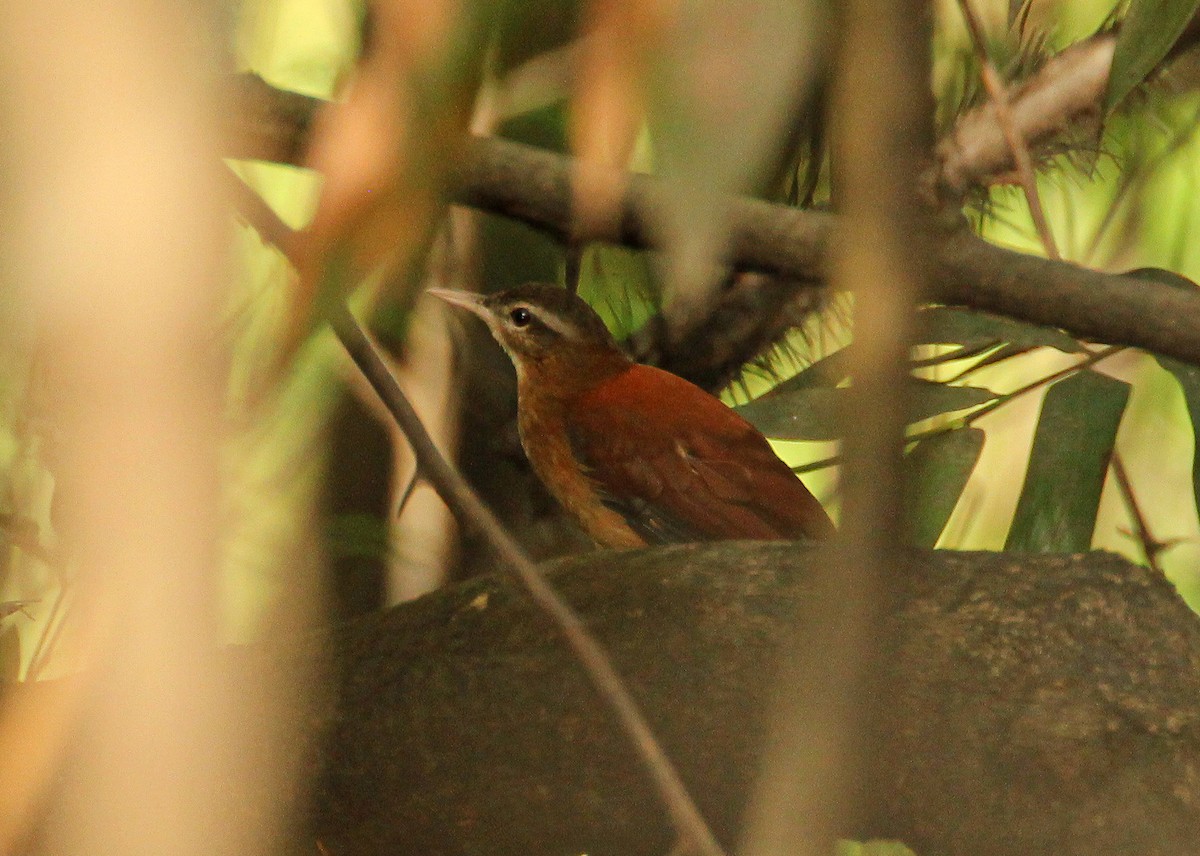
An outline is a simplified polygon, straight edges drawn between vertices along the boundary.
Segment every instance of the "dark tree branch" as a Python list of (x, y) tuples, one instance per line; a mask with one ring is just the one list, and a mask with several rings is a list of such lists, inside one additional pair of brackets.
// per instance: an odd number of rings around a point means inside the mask
[[(960, 228), (941, 234), (934, 250), (930, 297), (940, 302), (986, 310), (1038, 324), (1060, 327), (1081, 338), (1138, 347), (1200, 365), (1200, 293), (1133, 277), (1110, 275), (1011, 251), (990, 244)], [(466, 155), (460, 172), (459, 199), (464, 203), (518, 219), (557, 237), (565, 236), (568, 225), (567, 158), (505, 141), (477, 140)], [(742, 198), (731, 205), (732, 257), (739, 267), (808, 280), (826, 277), (830, 241), (835, 220), (833, 216)], [(631, 180), (619, 237), (629, 246), (647, 247), (651, 241), (648, 213), (662, 203), (663, 189), (649, 176), (636, 176)]]
[[(923, 856), (1174, 856), (1195, 851), (1200, 823), (1200, 622), (1161, 576), (1106, 553), (1068, 557), (922, 551), (909, 555), (914, 569), (882, 621), (882, 632), (894, 652), (885, 685), (865, 705), (878, 721), (880, 750), (863, 779), (869, 808), (843, 834), (904, 840)], [(314, 831), (338, 856), (540, 856), (583, 852), (597, 856), (663, 856), (674, 836), (622, 735), (592, 702), (592, 691), (562, 646), (515, 585), (501, 578), (481, 578), (354, 624), (314, 646), (338, 660), (343, 684), (317, 723), (323, 734)], [(827, 560), (825, 551), (788, 544), (718, 544), (582, 557), (558, 565), (552, 579), (611, 651), (722, 841), (731, 845), (737, 837), (749, 786), (759, 768), (778, 659), (785, 641), (816, 619), (815, 566)], [(284, 657), (311, 657), (309, 648), (292, 644)]]
[[(940, 302), (990, 311), (1037, 324), (1060, 327), (1083, 339), (1133, 346), (1200, 365), (1200, 294), (1154, 282), (1097, 272), (1009, 251), (989, 244), (959, 228), (944, 232), (936, 249), (929, 297)], [(458, 202), (516, 219), (564, 241), (569, 238), (568, 158), (502, 140), (481, 138), (468, 147), (458, 171), (456, 197)], [(742, 198), (732, 205), (733, 240), (730, 261), (737, 268), (782, 276), (772, 287), (802, 286), (827, 276), (828, 250), (835, 217)], [(620, 228), (621, 243), (644, 249), (653, 243), (646, 214), (662, 203), (663, 191), (653, 177), (635, 176), (630, 184)], [(234, 154), (249, 157), (272, 157), (268, 138), (255, 147), (244, 146)], [(293, 128), (289, 150), (301, 148), (302, 133)], [(322, 102), (295, 95), (313, 109)], [(248, 117), (251, 128), (264, 124)], [(1008, 150), (1002, 134), (998, 131), (1000, 144)], [(261, 96), (261, 86), (250, 87)]]
[(656, 366), (681, 376), (712, 392), (722, 390), (741, 375), (747, 364), (759, 358), (782, 340), (825, 302), (828, 291), (818, 279), (803, 280), (752, 272), (741, 272), (733, 275), (720, 291), (705, 317), (677, 339), (666, 334), (662, 315), (655, 316), (624, 344), (636, 361)]

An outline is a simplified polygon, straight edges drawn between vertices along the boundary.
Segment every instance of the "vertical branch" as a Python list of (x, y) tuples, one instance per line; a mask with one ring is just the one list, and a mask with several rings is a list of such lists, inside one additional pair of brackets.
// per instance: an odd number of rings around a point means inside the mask
[(1062, 260), (1040, 201), (1031, 155), (1023, 137), (1017, 129), (1013, 118), (1006, 87), (988, 53), (983, 28), (969, 0), (959, 0), (959, 4), (967, 26), (981, 69), (981, 78), (995, 114), (996, 120), (1004, 136), (1016, 167), (1017, 176), (1024, 192), (1033, 222), (1049, 259)]
[(849, 0), (842, 6), (842, 42), (831, 114), (835, 204), (843, 214), (835, 249), (834, 284), (852, 291), (855, 302), (855, 363), (843, 445), (843, 515), (836, 547), (814, 584), (821, 620), (800, 632), (783, 678), (767, 764), (752, 806), (745, 853), (749, 856), (828, 854), (854, 797), (859, 762), (871, 754), (867, 724), (858, 720), (862, 695), (871, 690), (885, 653), (875, 630), (903, 564), (902, 553), (904, 494), (901, 461), (906, 406), (904, 401), (915, 306), (925, 278), (925, 219), (915, 192), (917, 174), (932, 152), (932, 104), (929, 92), (929, 5), (921, 0)]

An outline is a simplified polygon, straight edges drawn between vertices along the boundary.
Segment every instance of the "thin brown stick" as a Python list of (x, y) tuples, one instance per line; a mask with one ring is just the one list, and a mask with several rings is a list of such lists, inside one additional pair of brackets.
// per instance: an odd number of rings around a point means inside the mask
[(1153, 536), (1148, 522), (1138, 502), (1119, 451), (1114, 449), (1110, 463), (1124, 502), (1129, 511), (1134, 528), (1133, 534), (1143, 548), (1149, 567), (1162, 575), (1164, 571), (1158, 558), (1162, 551), (1171, 546), (1171, 542), (1160, 541)]
[(572, 608), (559, 596), (486, 506), (438, 450), (396, 380), (356, 319), (344, 305), (336, 306), (329, 321), (336, 335), (407, 437), (421, 471), (461, 523), (482, 535), (552, 623), (573, 652), (604, 702), (609, 705), (642, 760), (663, 801), (685, 849), (707, 856), (725, 856), (722, 850), (632, 696), (602, 648)]
[[(561, 599), (486, 506), (438, 450), (387, 365), (348, 308), (338, 304), (330, 319), (331, 328), (406, 436), (417, 460), (413, 478), (401, 502), (401, 508), (418, 481), (428, 481), (464, 527), (472, 527), (484, 537), (553, 623), (576, 656), (601, 697), (609, 704), (645, 765), (662, 798), (682, 842), (704, 856), (725, 856), (645, 718), (604, 651), (567, 603)], [(251, 195), (234, 188), (233, 202), (264, 239), (275, 243), (288, 258), (294, 249), (294, 232), (239, 179), (237, 183)]]
[[(1037, 379), (981, 405), (975, 410), (961, 418), (942, 426), (905, 436), (906, 443), (914, 443), (933, 438), (971, 425), (979, 419), (1010, 403), (1017, 398), (1027, 394), (1043, 386), (1076, 374), (1126, 350), (1125, 346), (1112, 346), (1092, 353), (1077, 363)], [(792, 471), (800, 475), (819, 470), (842, 463), (842, 455), (837, 455), (793, 467)]]
[(234, 207), (258, 233), (262, 240), (273, 245), (294, 265), (296, 261), (295, 254), (295, 230), (281, 219), (257, 192), (229, 167), (224, 172), (224, 182)]
[(1055, 260), (1062, 260), (1040, 201), (1032, 159), (1024, 137), (1017, 129), (1013, 118), (1007, 90), (988, 52), (983, 28), (969, 0), (959, 0), (959, 4), (981, 67), (981, 78), (995, 114), (996, 120), (1002, 131), (1016, 166), (1016, 171), (1025, 195), (1032, 219), (1048, 257)]

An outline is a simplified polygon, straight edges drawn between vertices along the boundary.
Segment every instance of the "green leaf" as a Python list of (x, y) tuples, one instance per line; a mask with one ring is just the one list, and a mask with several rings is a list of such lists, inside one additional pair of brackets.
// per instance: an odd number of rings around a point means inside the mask
[[(1084, 349), (1079, 342), (1061, 330), (1034, 325), (982, 312), (943, 306), (932, 306), (921, 309), (918, 314), (918, 334), (914, 344), (953, 344), (959, 346), (954, 352), (943, 356), (946, 360), (963, 359), (981, 355), (991, 348), (998, 348), (996, 352), (985, 357), (980, 365), (990, 364), (1038, 347), (1051, 347), (1067, 353), (1083, 353)], [(834, 387), (849, 377), (852, 344), (836, 351), (806, 368), (774, 388), (768, 396), (817, 387)]]
[(931, 547), (935, 545), (956, 505), (980, 457), (985, 439), (985, 432), (979, 428), (967, 427), (921, 440), (904, 458), (912, 498), (909, 525), (911, 542), (917, 546)]
[(1180, 274), (1169, 270), (1151, 267), (1128, 270), (1123, 275), (1153, 281), (1183, 290), (1193, 290), (1199, 287), (1195, 282)]
[(1050, 347), (1068, 353), (1081, 353), (1084, 349), (1079, 342), (1064, 332), (1055, 328), (1034, 325), (982, 312), (946, 306), (931, 306), (918, 312), (918, 329), (917, 344), (957, 344), (969, 347), (977, 347), (990, 341), (997, 345), (1007, 343), (1021, 348)]
[(1090, 549), (1098, 506), (1117, 432), (1129, 395), (1129, 384), (1091, 371), (1084, 371), (1053, 385), (1045, 397), (1017, 510), (1004, 549), (1028, 552), (1080, 552)]
[(774, 387), (766, 396), (772, 396), (798, 390), (822, 387), (831, 388), (836, 387), (849, 376), (849, 360), (852, 353), (852, 345), (841, 348), (807, 367), (792, 377)]
[(368, 514), (342, 514), (331, 518), (328, 523), (328, 548), (332, 557), (375, 559), (386, 557), (390, 549), (390, 534), (387, 521)]
[[(789, 440), (836, 440), (842, 436), (842, 413), (847, 405), (848, 388), (802, 387), (780, 392), (773, 392), (735, 409), (768, 437)], [(951, 386), (911, 377), (909, 391), (909, 423), (915, 422), (945, 413), (971, 408), (997, 398), (995, 393), (979, 387)]]
[(915, 378), (910, 378), (909, 399), (909, 422), (916, 422), (942, 414), (972, 408), (996, 399), (997, 395), (991, 391), (980, 387), (951, 385)]
[(1118, 104), (1153, 71), (1168, 53), (1200, 6), (1200, 0), (1132, 0), (1119, 30), (1103, 106), (1106, 114)]

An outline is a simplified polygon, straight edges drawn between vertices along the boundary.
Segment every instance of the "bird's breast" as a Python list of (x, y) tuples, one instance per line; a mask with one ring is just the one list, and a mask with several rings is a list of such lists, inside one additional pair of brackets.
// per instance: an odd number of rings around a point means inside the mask
[(573, 451), (563, 409), (552, 402), (533, 400), (522, 390), (519, 394), (518, 424), (523, 447), (535, 473), (555, 498), (595, 541), (604, 546), (622, 548), (645, 546), (645, 541), (632, 530), (622, 516), (604, 505), (595, 485), (587, 475), (586, 470)]

